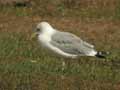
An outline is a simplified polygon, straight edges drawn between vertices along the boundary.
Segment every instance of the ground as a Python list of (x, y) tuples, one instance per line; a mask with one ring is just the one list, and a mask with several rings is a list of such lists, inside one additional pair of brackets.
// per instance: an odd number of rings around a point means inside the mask
[[(38, 11), (33, 12), (33, 8), (25, 7), (14, 8), (12, 7), (1, 7), (0, 18), (0, 90), (119, 90), (120, 88), (120, 31), (120, 22), (118, 12), (114, 15), (106, 15), (106, 13), (99, 14), (100, 11), (89, 12), (89, 10), (83, 11), (82, 10), (80, 14), (72, 9), (68, 10), (63, 6), (59, 9), (64, 11), (58, 16), (59, 12), (55, 11), (57, 14), (50, 14), (50, 12), (44, 13), (43, 11), (42, 14), (37, 12)], [(61, 31), (67, 31), (75, 34), (80, 37), (84, 40), (94, 45), (95, 45), (96, 50), (101, 51), (109, 51), (111, 55), (108, 55), (106, 59), (101, 59), (94, 57), (81, 57), (77, 59), (68, 59), (56, 56), (48, 52), (39, 46), (38, 41), (37, 43), (37, 38), (33, 39), (30, 38), (31, 34), (32, 34), (37, 23), (42, 21), (47, 21), (55, 28)], [(65, 70), (63, 72), (61, 69), (62, 65), (62, 61), (66, 62)], [(49, 9), (54, 11), (54, 8), (48, 5)]]

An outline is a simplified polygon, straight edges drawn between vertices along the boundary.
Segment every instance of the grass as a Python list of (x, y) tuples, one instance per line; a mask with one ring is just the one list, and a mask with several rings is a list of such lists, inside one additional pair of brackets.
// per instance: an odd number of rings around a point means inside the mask
[(45, 16), (49, 16), (56, 17), (54, 16), (61, 17), (78, 17), (82, 19), (90, 18), (93, 19), (100, 18), (116, 20), (120, 19), (120, 15), (119, 17), (120, 11), (119, 13), (120, 9), (120, 0), (104, 0), (104, 2), (100, 0), (100, 1), (91, 0), (91, 1), (80, 0), (76, 1), (72, 0), (60, 0), (62, 1), (57, 0), (51, 1), (53, 0), (43, 0), (45, 1), (39, 0), (39, 1), (37, 0), (35, 0), (30, 2), (33, 2), (32, 6), (26, 7), (14, 7), (8, 8), (11, 6), (2, 6), (1, 4), (0, 8), (1, 12), (5, 14), (10, 14), (14, 15), (13, 14), (17, 16), (27, 16), (31, 15), (30, 16), (34, 15)]
[[(66, 88), (74, 89), (78, 89), (80, 88), (90, 90), (90, 89), (105, 90), (113, 90), (120, 81), (120, 77), (119, 79), (120, 74), (120, 70), (119, 65), (120, 67), (119, 60), (119, 46), (113, 45), (113, 41), (117, 43), (113, 37), (114, 40), (108, 39), (112, 41), (110, 41), (105, 44), (110, 44), (111, 47), (104, 47), (104, 49), (108, 48), (109, 51), (113, 51), (111, 55), (105, 59), (101, 59), (89, 57), (82, 57), (76, 60), (65, 60), (65, 59), (54, 56), (40, 47), (38, 45), (37, 40), (30, 40), (30, 38), (31, 32), (19, 31), (20, 32), (10, 31), (5, 31), (7, 32), (1, 31), (0, 36), (0, 49), (1, 47), (0, 56), (0, 70), (1, 76), (0, 74), (1, 80), (0, 78), (1, 85), (1, 89), (4, 90), (6, 89), (11, 90), (21, 89), (24, 90), (34, 90), (34, 88), (41, 89), (47, 89), (49, 90), (58, 89), (66, 90)], [(64, 59), (66, 63), (66, 64), (64, 72), (61, 70), (62, 64), (61, 64)], [(98, 43), (98, 47), (100, 46), (98, 41), (96, 40), (100, 39), (101, 35), (99, 36), (100, 37), (95, 39), (95, 43)], [(36, 63), (32, 63), (31, 60), (34, 60), (38, 62)], [(117, 34), (119, 33), (112, 33), (113, 36)], [(61, 79), (64, 74), (65, 79)], [(62, 82), (60, 86), (58, 82)], [(107, 41), (100, 41), (104, 43)]]
[[(117, 7), (115, 15), (110, 15), (111, 12), (107, 11), (106, 7), (102, 9), (103, 13), (97, 10), (102, 7), (100, 5), (97, 9), (85, 8), (83, 3), (81, 12), (77, 9), (75, 9), (79, 7), (72, 8), (68, 5), (67, 7), (65, 2), (64, 4), (54, 4), (58, 7), (56, 13), (57, 14), (51, 14), (50, 11), (46, 12), (49, 8), (46, 8), (46, 11), (43, 10), (40, 14), (38, 11), (41, 10), (41, 7), (35, 10), (28, 8), (12, 8), (14, 7), (9, 8), (5, 7), (1, 9), (0, 18), (0, 90), (119, 90), (120, 88), (120, 56), (119, 58), (120, 52), (120, 41), (119, 43), (120, 38), (119, 33), (120, 35), (119, 14), (119, 7)], [(36, 39), (31, 40), (30, 37), (35, 24), (44, 20), (50, 22), (53, 26), (64, 31), (68, 31), (73, 33), (79, 36), (83, 39), (94, 44), (97, 50), (104, 50), (112, 53), (105, 59), (101, 59), (93, 57), (81, 57), (75, 60), (63, 58), (56, 56), (50, 52), (46, 51), (45, 49), (40, 47)], [(66, 62), (65, 70), (63, 72), (61, 69), (62, 65), (62, 61)], [(52, 8), (49, 10), (54, 10), (54, 7)], [(113, 17), (111, 20), (107, 18)], [(63, 12), (60, 14), (58, 13)], [(36, 62), (31, 61), (37, 61)]]

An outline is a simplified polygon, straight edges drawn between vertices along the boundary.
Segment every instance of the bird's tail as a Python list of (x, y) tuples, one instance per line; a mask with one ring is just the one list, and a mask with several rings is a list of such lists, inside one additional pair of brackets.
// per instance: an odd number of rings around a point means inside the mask
[(105, 57), (111, 53), (103, 51), (102, 51), (98, 51), (96, 55), (95, 56), (99, 58), (107, 58)]

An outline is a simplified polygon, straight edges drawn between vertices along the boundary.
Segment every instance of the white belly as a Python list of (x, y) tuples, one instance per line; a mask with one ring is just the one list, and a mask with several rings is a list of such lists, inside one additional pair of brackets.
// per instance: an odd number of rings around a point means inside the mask
[(51, 38), (48, 38), (50, 37), (43, 35), (45, 36), (40, 35), (38, 38), (38, 39), (40, 43), (41, 45), (42, 43), (42, 46), (50, 50), (51, 50), (56, 53), (65, 57), (77, 58), (76, 57), (78, 56), (76, 55), (67, 53), (63, 51), (56, 47), (54, 47), (51, 43), (50, 45)]

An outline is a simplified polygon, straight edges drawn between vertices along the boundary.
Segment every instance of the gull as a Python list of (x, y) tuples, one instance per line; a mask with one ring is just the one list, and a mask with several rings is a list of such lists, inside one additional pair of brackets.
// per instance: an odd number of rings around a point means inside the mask
[(71, 33), (67, 32), (63, 32), (58, 30), (54, 28), (47, 22), (42, 22), (38, 23), (35, 29), (35, 33), (31, 36), (34, 37), (36, 35), (38, 35), (38, 41), (39, 41), (41, 45), (50, 50), (56, 53), (61, 56), (71, 58), (76, 58), (82, 56), (93, 56), (101, 58), (105, 58), (105, 56), (106, 52), (102, 52), (95, 50), (94, 45), (88, 43), (83, 40), (79, 37)]

